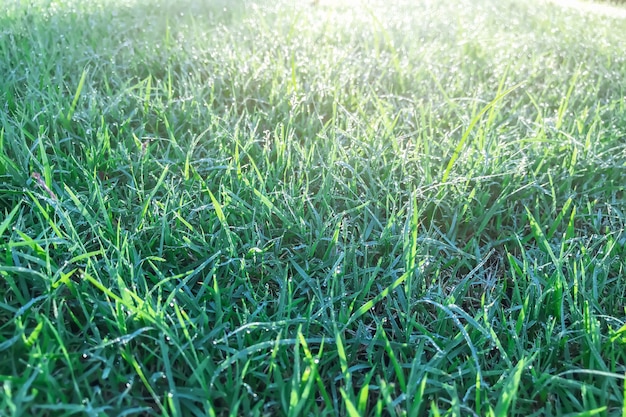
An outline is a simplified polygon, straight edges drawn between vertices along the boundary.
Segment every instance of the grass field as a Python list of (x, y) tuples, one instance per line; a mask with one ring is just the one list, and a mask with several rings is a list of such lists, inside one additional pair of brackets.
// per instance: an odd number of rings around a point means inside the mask
[(0, 416), (223, 416), (228, 415), (431, 416), (626, 416), (626, 20), (528, 0), (396, 0), (296, 2), (291, 0), (225, 1), (7, 0), (0, 18)]

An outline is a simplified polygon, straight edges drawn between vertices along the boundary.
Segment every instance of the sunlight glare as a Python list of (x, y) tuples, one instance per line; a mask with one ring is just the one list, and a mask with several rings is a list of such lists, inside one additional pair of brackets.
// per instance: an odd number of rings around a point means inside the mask
[(565, 7), (571, 8), (579, 11), (583, 13), (593, 13), (599, 15), (621, 18), (626, 18), (626, 9), (608, 4), (602, 4), (576, 0), (546, 0), (549, 2)]

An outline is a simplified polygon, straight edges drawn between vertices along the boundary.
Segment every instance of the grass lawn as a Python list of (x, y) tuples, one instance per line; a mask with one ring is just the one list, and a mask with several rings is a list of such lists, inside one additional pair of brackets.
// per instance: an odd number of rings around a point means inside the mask
[(0, 416), (210, 416), (241, 415), (416, 416), (626, 416), (626, 19), (562, 8), (539, 0), (322, 0), (318, 5), (296, 0), (126, 0), (6, 0), (0, 20)]

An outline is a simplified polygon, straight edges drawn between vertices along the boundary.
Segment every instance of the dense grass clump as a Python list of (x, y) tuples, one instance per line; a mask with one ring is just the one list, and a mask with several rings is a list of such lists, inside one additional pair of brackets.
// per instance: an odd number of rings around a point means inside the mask
[(0, 352), (0, 414), (13, 416), (400, 415), (625, 415), (626, 335), (626, 195), (626, 21), (533, 1), (493, 0), (332, 2), (252, 1), (11, 1), (0, 16)]

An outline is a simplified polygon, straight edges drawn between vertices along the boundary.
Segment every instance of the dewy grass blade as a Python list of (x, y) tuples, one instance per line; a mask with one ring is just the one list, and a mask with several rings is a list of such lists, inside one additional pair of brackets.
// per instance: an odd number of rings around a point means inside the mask
[(41, 214), (46, 221), (57, 236), (62, 239), (65, 238), (65, 234), (61, 231), (59, 227), (56, 223), (51, 217), (48, 213), (46, 209), (41, 205), (39, 201), (30, 191), (26, 191), (26, 193), (30, 198), (37, 208), (39, 213)]
[(271, 200), (256, 189), (254, 189), (253, 192), (268, 209), (278, 217), (282, 221), (287, 225), (292, 223), (285, 215), (282, 211), (277, 209), (277, 208), (271, 201)]
[(235, 245), (231, 235), (230, 227), (228, 223), (222, 207), (218, 201), (210, 190), (210, 189), (206, 188), (207, 193), (208, 193), (219, 221), (221, 224), (229, 244), (230, 251), (231, 255), (235, 253)]
[[(313, 356), (308, 346), (306, 339), (300, 330), (298, 333), (298, 338), (311, 368), (313, 376), (312, 377), (316, 383), (320, 394), (326, 406), (332, 408), (332, 402), (324, 383), (323, 376), (319, 372), (319, 363), (323, 357), (324, 347), (324, 339), (320, 343), (317, 355)], [(299, 329), (303, 328), (299, 325)], [(306, 389), (310, 389), (310, 387)]]
[(61, 355), (65, 361), (65, 365), (69, 371), (70, 377), (73, 387), (72, 387), (75, 393), (79, 393), (80, 389), (77, 382), (74, 367), (75, 369), (75, 364), (70, 355), (70, 351), (68, 351), (68, 347), (65, 342), (63, 337), (57, 329), (58, 326), (54, 324), (50, 318), (42, 314), (43, 319), (46, 323), (46, 329), (51, 332), (54, 338), (58, 343), (58, 348), (61, 352)]
[(557, 111), (557, 115), (555, 124), (555, 128), (558, 130), (562, 127), (563, 119), (566, 114), (572, 94), (578, 82), (578, 79), (581, 73), (581, 66), (579, 66), (572, 76), (569, 83), (569, 87), (565, 95), (562, 99)]
[(347, 415), (351, 417), (360, 417), (362, 416), (357, 409), (354, 404), (350, 397), (342, 387), (339, 388), (339, 389), (344, 402), (344, 404), (346, 408)]
[(532, 358), (521, 358), (518, 362), (514, 369), (510, 373), (504, 385), (500, 394), (500, 398), (495, 409), (495, 417), (505, 417), (509, 414), (509, 410), (516, 398), (521, 378), (522, 373), (532, 362)]
[(381, 335), (382, 340), (384, 344), (385, 349), (393, 367), (398, 383), (402, 392), (407, 392), (407, 385), (403, 370), (400, 364), (397, 359), (393, 349), (392, 348), (386, 333), (384, 329), (379, 325), (378, 331), (377, 333)]
[[(568, 198), (560, 212), (558, 214), (555, 220), (550, 227), (546, 235), (547, 239), (552, 239), (558, 227), (569, 210), (569, 209), (573, 202), (572, 198)], [(572, 208), (575, 210), (575, 207)]]
[(373, 298), (365, 303), (351, 315), (345, 326), (347, 327), (356, 321), (368, 311), (373, 308), (376, 304), (391, 294), (394, 290), (405, 282), (409, 274), (414, 272), (412, 271), (407, 271), (394, 281), (391, 285), (387, 287)]
[[(259, 343), (250, 346), (244, 349), (233, 352), (227, 359), (221, 362), (210, 379), (209, 387), (213, 387), (216, 383), (216, 381), (220, 374), (232, 366), (238, 361), (246, 358), (252, 354), (274, 347), (287, 346), (292, 346), (299, 342), (297, 339), (281, 339), (279, 340), (272, 340)], [(309, 338), (308, 343), (311, 344), (321, 344), (325, 342), (334, 342), (334, 338), (325, 339), (317, 338)]]
[(481, 120), (482, 116), (509, 94), (519, 88), (524, 83), (518, 83), (498, 95), (489, 103), (480, 110), (472, 119), (468, 127), (464, 132), (459, 142), (455, 148), (451, 157), (444, 171), (441, 181), (442, 183), (446, 183), (456, 162), (459, 157), (468, 138), (477, 123)]
[(13, 218), (21, 208), (22, 203), (21, 201), (13, 207), (13, 208), (6, 217), (0, 224), (0, 237), (3, 237), (2, 236), (12, 222)]
[[(460, 321), (455, 313), (449, 308), (441, 304), (431, 300), (423, 299), (416, 302), (422, 304), (429, 304), (434, 306), (438, 308), (444, 312), (454, 323), (465, 340), (470, 351), (476, 367), (477, 378), (480, 378), (481, 386), (487, 386), (486, 382), (483, 380), (478, 353), (467, 331)], [(480, 330), (480, 326), (477, 328)]]
[(153, 76), (149, 75), (148, 76), (144, 82), (145, 82), (144, 104), (144, 113), (147, 115), (150, 107), (151, 94), (152, 86), (152, 77)]
[(409, 416), (412, 417), (417, 417), (420, 415), (424, 398), (424, 393), (427, 385), (428, 379), (427, 373), (423, 377), (418, 389), (411, 393), (413, 400), (410, 407), (410, 411)]
[(350, 372), (348, 368), (348, 361), (343, 341), (343, 337), (337, 328), (335, 323), (332, 324), (335, 326), (334, 330), (334, 334), (335, 344), (337, 349), (337, 353), (340, 365), (341, 373), (344, 381), (344, 385), (348, 390), (352, 389), (351, 377)]
[[(165, 300), (165, 305), (170, 305), (174, 300), (179, 292), (186, 290), (189, 282), (205, 270), (206, 267), (212, 264), (211, 269), (204, 275), (208, 277), (214, 277), (214, 274), (217, 268), (215, 261), (222, 255), (222, 251), (218, 251), (208, 258), (198, 266), (192, 270), (190, 270), (178, 276), (177, 279), (183, 278), (178, 285), (176, 285), (175, 289)], [(219, 298), (219, 287), (216, 291), (216, 297)]]
[(376, 369), (372, 369), (365, 377), (363, 381), (362, 386), (357, 396), (357, 408), (359, 415), (363, 416), (367, 414), (370, 390), (369, 392), (370, 382), (374, 374), (375, 370)]
[(203, 131), (193, 139), (190, 145), (187, 150), (185, 158), (183, 174), (184, 179), (187, 180), (190, 178), (190, 173), (193, 169), (191, 162), (194, 151), (202, 138), (211, 130), (211, 126)]
[(41, 164), (43, 172), (43, 183), (40, 175), (34, 170), (31, 175), (38, 183), (50, 196), (51, 200), (57, 200), (56, 195), (51, 191), (52, 183), (52, 167), (49, 161), (46, 146), (44, 143), (46, 137), (44, 133), (43, 128), (40, 128), (39, 137), (38, 135), (37, 143), (39, 152), (39, 156), (41, 160)]
[(98, 250), (80, 254), (75, 256), (68, 261), (71, 264), (79, 262), (83, 260), (105, 255), (105, 253), (104, 249), (100, 249)]
[(406, 283), (404, 287), (406, 297), (410, 305), (415, 294), (414, 293), (415, 288), (412, 279), (417, 270), (418, 262), (417, 258), (419, 245), (418, 244), (418, 237), (420, 221), (419, 216), (419, 208), (416, 197), (414, 196), (408, 213), (404, 234), (403, 251), (405, 259), (405, 270), (411, 272), (407, 274)]
[(142, 382), (144, 386), (150, 395), (152, 399), (164, 415), (165, 409), (162, 403), (159, 394), (158, 396), (145, 374), (141, 365), (134, 355), (128, 347), (125, 348), (120, 351), (120, 356), (131, 365)]
[[(560, 267), (561, 264), (560, 260), (556, 256), (550, 244), (543, 231), (541, 226), (535, 218), (528, 207), (526, 207), (526, 213), (528, 217), (530, 227), (536, 240), (538, 244), (542, 246), (551, 259), (555, 266)], [(560, 272), (560, 268), (556, 269)]]
[(301, 389), (301, 384), (309, 385), (309, 388), (313, 380), (309, 378), (305, 370), (304, 375), (301, 367), (300, 350), (300, 341), (299, 337), (295, 346), (294, 346), (293, 369), (293, 373), (290, 386), (289, 407), (287, 411), (287, 416), (298, 416), (301, 412), (306, 400)]
[(169, 171), (169, 165), (166, 165), (163, 170), (163, 171), (158, 179), (156, 184), (152, 190), (149, 195), (143, 203), (143, 206), (141, 211), (141, 215), (139, 218), (139, 222), (135, 230), (141, 230), (146, 220), (146, 216), (151, 202), (163, 184), (167, 175)]
[(66, 116), (65, 121), (68, 126), (71, 121), (73, 116), (80, 96), (85, 83), (86, 78), (88, 73), (88, 68), (84, 68), (83, 70), (77, 87), (69, 110)]
[(626, 417), (626, 374), (625, 372), (623, 383), (623, 391), (622, 410), (622, 417)]

